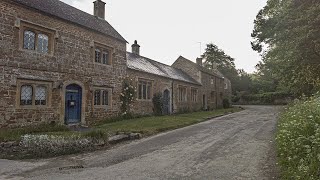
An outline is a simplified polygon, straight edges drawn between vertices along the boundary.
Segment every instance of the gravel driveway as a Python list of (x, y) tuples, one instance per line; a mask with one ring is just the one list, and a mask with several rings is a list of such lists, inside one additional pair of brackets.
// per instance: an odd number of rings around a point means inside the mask
[(228, 180), (235, 179), (272, 179), (277, 177), (277, 170), (275, 167), (275, 156), (273, 139), (276, 123), (277, 114), (280, 108), (275, 106), (245, 106), (246, 110), (218, 118), (195, 125), (173, 131), (168, 132), (126, 144), (117, 146), (109, 150), (96, 152), (35, 161), (16, 161), (0, 160), (0, 179), (10, 178), (15, 179), (86, 179), (196, 179), (224, 179)]

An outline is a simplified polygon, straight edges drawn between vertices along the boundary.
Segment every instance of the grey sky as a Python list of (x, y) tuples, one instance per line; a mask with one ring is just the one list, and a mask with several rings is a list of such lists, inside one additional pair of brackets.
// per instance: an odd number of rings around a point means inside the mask
[[(131, 45), (136, 39), (141, 47), (141, 55), (170, 65), (181, 55), (191, 60), (195, 61), (196, 57), (200, 56), (200, 44), (197, 42), (202, 42), (202, 51), (203, 53), (207, 43), (211, 42), (217, 45), (232, 57), (236, 58), (236, 64), (237, 68), (242, 68), (249, 72), (253, 72), (255, 66), (260, 59), (259, 55), (251, 49), (250, 43), (251, 39), (250, 35), (253, 28), (253, 22), (258, 11), (266, 4), (266, 0), (160, 0), (104, 0), (106, 3), (106, 20), (130, 43), (126, 49), (131, 52)], [(82, 10), (92, 14), (93, 10), (93, 0), (61, 0), (67, 3)]]

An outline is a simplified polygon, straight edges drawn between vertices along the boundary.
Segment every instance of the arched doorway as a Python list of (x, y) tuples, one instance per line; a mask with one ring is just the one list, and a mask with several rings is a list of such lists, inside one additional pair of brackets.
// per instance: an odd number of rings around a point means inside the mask
[(66, 87), (65, 102), (65, 123), (68, 124), (74, 124), (79, 123), (81, 122), (81, 118), (82, 100), (82, 89), (79, 85), (75, 84), (71, 84)]
[(171, 113), (170, 110), (170, 94), (169, 90), (166, 89), (163, 94), (163, 114), (166, 115), (170, 114)]

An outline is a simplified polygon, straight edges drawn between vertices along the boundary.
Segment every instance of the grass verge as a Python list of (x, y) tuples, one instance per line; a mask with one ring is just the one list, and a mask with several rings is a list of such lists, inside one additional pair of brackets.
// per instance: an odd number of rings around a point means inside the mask
[(214, 110), (215, 111), (208, 111), (196, 112), (185, 114), (181, 114), (166, 116), (156, 116), (137, 118), (108, 123), (95, 127), (99, 129), (104, 129), (111, 134), (115, 134), (118, 132), (136, 132), (141, 133), (145, 135), (152, 135), (160, 132), (179, 128), (202, 122), (212, 117), (223, 115), (227, 113), (236, 112), (240, 111), (241, 109), (234, 107), (234, 108)]
[(288, 107), (286, 109), (280, 116), (276, 138), (277, 146), (278, 159), (281, 170), (281, 175), (282, 179), (302, 179), (307, 180), (320, 179), (320, 95), (313, 96), (314, 97), (296, 102)]

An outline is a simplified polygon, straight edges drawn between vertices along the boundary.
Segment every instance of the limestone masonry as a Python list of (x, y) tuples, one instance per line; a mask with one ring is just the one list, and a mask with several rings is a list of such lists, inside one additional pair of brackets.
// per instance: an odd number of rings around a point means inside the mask
[(132, 52), (126, 52), (127, 41), (104, 19), (105, 13), (105, 3), (100, 0), (94, 1), (94, 15), (88, 14), (57, 0), (1, 0), (0, 5), (0, 128), (22, 126), (45, 122), (50, 123), (55, 122), (63, 124), (88, 124), (119, 115), (120, 111), (120, 96), (123, 78), (127, 76), (132, 79), (137, 90), (136, 99), (132, 111), (137, 114), (153, 114), (152, 96), (158, 92), (163, 93), (164, 113), (169, 114), (189, 110), (213, 109), (222, 107), (222, 99), (230, 97), (231, 83), (219, 72), (206, 69), (202, 66), (200, 58), (195, 63), (182, 57), (178, 58), (171, 67), (140, 55), (140, 46), (137, 41), (132, 46)]

